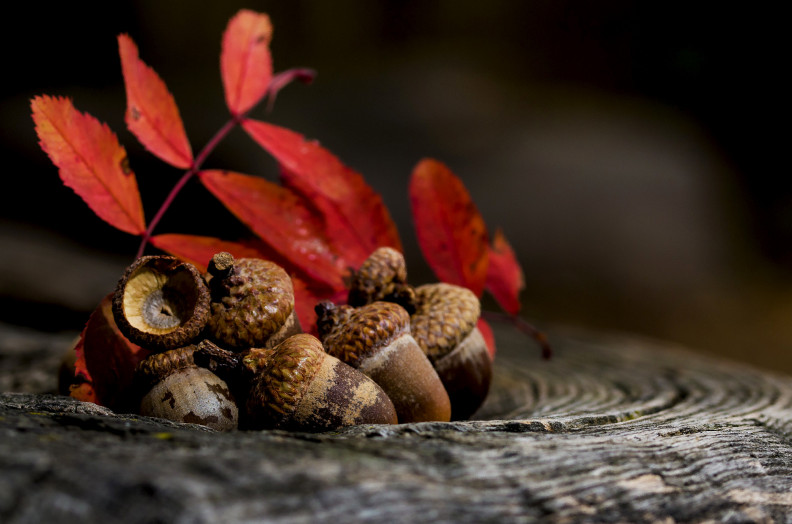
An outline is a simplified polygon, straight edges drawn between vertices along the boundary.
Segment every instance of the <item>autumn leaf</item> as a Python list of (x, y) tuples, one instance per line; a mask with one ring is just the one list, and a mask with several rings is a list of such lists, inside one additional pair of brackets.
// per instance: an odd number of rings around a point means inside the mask
[(136, 411), (137, 407), (129, 404), (133, 396), (130, 391), (133, 383), (134, 372), (138, 364), (149, 355), (149, 351), (129, 342), (118, 329), (113, 318), (111, 306), (112, 294), (105, 297), (90, 317), (82, 334), (78, 347), (77, 360), (75, 364), (75, 373), (78, 383), (72, 390), (71, 395), (84, 400), (93, 396), (96, 403), (109, 407), (117, 411)]
[(260, 249), (250, 243), (235, 242), (223, 240), (214, 237), (180, 234), (162, 234), (151, 237), (150, 242), (156, 247), (196, 266), (201, 272), (205, 272), (209, 262), (216, 253), (225, 251), (230, 253), (236, 258), (259, 258), (270, 259), (269, 254), (264, 249)]
[(136, 235), (142, 235), (146, 229), (142, 205), (135, 176), (130, 167), (125, 149), (120, 145), (115, 134), (103, 123), (86, 113), (82, 113), (75, 109), (69, 98), (38, 96), (31, 100), (32, 114), (40, 145), (57, 167), (63, 183), (74, 190), (100, 218), (120, 230)]
[(345, 262), (330, 248), (319, 220), (305, 205), (300, 197), (288, 189), (272, 183), (262, 178), (227, 171), (210, 170), (199, 172), (200, 181), (216, 197), (240, 220), (268, 245), (290, 263), (289, 271), (296, 267), (314, 282), (320, 283), (335, 290), (344, 288), (342, 276), (346, 270)]
[(315, 307), (321, 301), (328, 300), (334, 303), (339, 304), (346, 302), (347, 293), (347, 289), (331, 290), (325, 287), (321, 287), (311, 286), (296, 275), (291, 275), (295, 298), (295, 310), (303, 331), (318, 337), (316, 324), (317, 318)]
[(247, 10), (240, 10), (229, 22), (223, 36), (221, 56), (221, 73), (225, 94), (226, 103), (232, 115), (242, 115), (258, 103), (266, 93), (272, 78), (272, 65), (269, 44), (272, 37), (272, 26), (267, 15)]
[(477, 327), (482, 335), (487, 347), (488, 353), (491, 359), (494, 359), (496, 348), (495, 338), (491, 327), (488, 322), (484, 318), (480, 318), (477, 323)]
[(518, 296), (524, 285), (524, 276), (513, 250), (500, 229), (495, 233), (489, 252), (489, 263), (487, 271), (486, 288), (494, 297), (504, 310), (513, 315), (517, 315), (522, 307)]
[(152, 68), (140, 60), (137, 46), (127, 34), (122, 34), (117, 36), (127, 99), (127, 107), (125, 119), (128, 128), (151, 153), (177, 168), (188, 169), (192, 164), (193, 159), (191, 147), (187, 138), (182, 120), (174, 99), (163, 81)]
[(414, 168), (409, 185), (409, 195), (418, 242), (425, 259), (440, 280), (469, 288), (480, 297), (484, 289), (487, 276), (488, 256), (488, 238), (484, 221), (463, 184), (446, 166), (436, 160), (424, 159)]
[(389, 246), (401, 251), (401, 244), (396, 226), (382, 200), (381, 196), (368, 185), (360, 174), (343, 165), (338, 158), (314, 141), (308, 141), (301, 135), (290, 130), (255, 120), (245, 119), (242, 125), (251, 137), (262, 147), (275, 157), (282, 166), (282, 183), (309, 201), (322, 215), (327, 235), (337, 252), (343, 253), (346, 262), (356, 268), (378, 247)]

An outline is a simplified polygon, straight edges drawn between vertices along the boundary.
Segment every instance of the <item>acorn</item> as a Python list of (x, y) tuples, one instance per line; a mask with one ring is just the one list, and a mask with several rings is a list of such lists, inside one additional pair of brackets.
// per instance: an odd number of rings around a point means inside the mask
[(211, 291), (211, 311), (207, 325), (209, 335), (222, 346), (238, 351), (253, 347), (273, 347), (292, 335), (302, 331), (294, 307), (294, 293), (290, 277), (281, 267), (270, 261), (254, 258), (235, 259), (230, 253), (222, 252), (214, 255), (208, 269), (208, 280)]
[(197, 338), (206, 324), (209, 314), (210, 294), (202, 276), (195, 266), (171, 256), (143, 256), (128, 267), (119, 281), (112, 299), (112, 310), (114, 319), (119, 329), (131, 342), (151, 351), (158, 352), (185, 346)]
[(444, 283), (422, 285), (415, 289), (416, 299), (416, 310), (411, 317), (412, 335), (434, 366), (451, 399), (452, 420), (464, 420), (473, 415), (485, 400), (489, 390), (492, 373), (492, 363), (485, 341), (477, 326), (480, 313), (480, 303), (475, 294), (467, 288)]
[(353, 274), (350, 284), (347, 303), (351, 306), (358, 307), (377, 301), (395, 302), (405, 308), (410, 314), (414, 312), (415, 302), (415, 294), (413, 288), (407, 282), (407, 273), (405, 261), (401, 252), (389, 247), (380, 247), (373, 252)]
[(449, 421), (451, 413), (449, 398), (435, 370), (410, 333), (409, 315), (404, 308), (394, 303), (378, 301), (356, 308), (346, 305), (337, 306), (330, 302), (322, 302), (315, 307), (318, 317), (317, 325), (322, 342), (327, 352), (368, 375), (384, 390), (393, 402), (400, 422)]
[(192, 345), (151, 355), (138, 365), (136, 379), (145, 393), (140, 401), (140, 414), (146, 416), (164, 418), (169, 420), (203, 425), (221, 431), (228, 431), (238, 428), (238, 408), (234, 398), (225, 382), (209, 370), (196, 366), (192, 356), (197, 347)]
[(318, 338), (308, 334), (298, 334), (292, 336), (273, 348), (252, 348), (240, 356), (207, 342), (201, 342), (196, 358), (222, 373), (247, 383), (249, 387), (246, 397), (245, 427), (252, 429), (281, 429), (303, 431), (321, 431), (362, 424), (396, 424), (397, 418), (393, 404), (383, 390), (370, 378), (325, 352)]

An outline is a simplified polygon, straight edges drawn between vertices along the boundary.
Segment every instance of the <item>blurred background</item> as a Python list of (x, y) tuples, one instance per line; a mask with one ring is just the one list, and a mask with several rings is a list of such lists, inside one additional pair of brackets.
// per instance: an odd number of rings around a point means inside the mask
[[(320, 73), (312, 86), (292, 85), (281, 92), (272, 113), (258, 108), (253, 115), (318, 139), (381, 193), (400, 229), (413, 282), (433, 279), (418, 250), (408, 210), (407, 181), (414, 164), (427, 155), (443, 161), (465, 182), (492, 232), (501, 226), (526, 270), (523, 316), (545, 329), (561, 324), (631, 332), (664, 339), (773, 370), (792, 372), (792, 184), (783, 157), (787, 83), (781, 79), (785, 57), (780, 13), (741, 5), (712, 7), (689, 2), (475, 1), (452, 0), (373, 1), (145, 2), (35, 4), (15, 1), (4, 7), (2, 41), (5, 59), (0, 108), (0, 144), (4, 164), (0, 232), (0, 323), (7, 328), (77, 334), (97, 302), (112, 289), (140, 240), (105, 225), (58, 179), (57, 170), (37, 145), (28, 100), (39, 93), (72, 97), (77, 108), (107, 122), (127, 149), (150, 219), (181, 173), (145, 152), (123, 125), (125, 98), (115, 36), (127, 31), (138, 44), (142, 58), (160, 74), (176, 98), (194, 151), (198, 151), (227, 119), (219, 73), (220, 36), (229, 18), (242, 7), (269, 13), (275, 29), (272, 47), (275, 71), (307, 65)], [(157, 230), (239, 238), (247, 232), (196, 182), (186, 187)], [(238, 129), (204, 164), (275, 178), (276, 164)]]

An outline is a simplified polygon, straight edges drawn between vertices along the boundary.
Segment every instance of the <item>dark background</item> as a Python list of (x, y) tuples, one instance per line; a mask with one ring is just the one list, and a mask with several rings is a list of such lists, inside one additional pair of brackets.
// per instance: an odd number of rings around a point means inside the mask
[[(139, 240), (105, 225), (58, 179), (57, 171), (37, 145), (28, 100), (38, 94), (70, 96), (77, 107), (108, 123), (127, 149), (142, 192), (146, 214), (150, 219), (181, 173), (144, 152), (123, 124), (125, 98), (115, 37), (125, 31), (137, 42), (142, 58), (160, 74), (175, 97), (196, 153), (227, 119), (218, 67), (221, 34), (229, 18), (242, 6), (269, 13), (275, 28), (272, 49), (276, 71), (298, 66), (314, 67), (320, 74), (312, 86), (293, 85), (281, 93), (271, 115), (259, 108), (254, 115), (318, 139), (381, 192), (400, 228), (413, 281), (432, 279), (415, 243), (406, 192), (408, 176), (418, 160), (428, 155), (447, 163), (465, 182), (491, 230), (502, 226), (525, 268), (524, 316), (551, 331), (555, 323), (622, 330), (660, 337), (767, 367), (792, 372), (792, 286), (792, 184), (785, 161), (788, 83), (781, 80), (788, 61), (780, 13), (756, 8), (686, 3), (547, 1), (385, 1), (344, 0), (333, 2), (182, 2), (9, 4), (3, 14), (4, 78), (0, 100), (3, 183), (0, 222), (2, 323), (52, 331), (77, 331), (135, 254)], [(246, 233), (197, 183), (187, 186), (157, 230), (236, 237)], [(275, 163), (237, 129), (204, 165), (275, 177)]]

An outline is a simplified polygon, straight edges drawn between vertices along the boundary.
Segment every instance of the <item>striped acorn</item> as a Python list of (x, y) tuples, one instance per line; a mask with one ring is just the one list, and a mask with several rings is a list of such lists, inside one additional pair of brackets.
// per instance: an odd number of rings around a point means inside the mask
[(445, 283), (421, 285), (415, 289), (416, 299), (416, 310), (411, 317), (411, 328), (413, 336), (435, 367), (451, 399), (453, 420), (464, 420), (473, 415), (485, 400), (489, 390), (492, 373), (491, 358), (477, 324), (480, 314), (480, 303), (475, 294), (466, 288)]
[(243, 382), (247, 388), (245, 406), (244, 427), (252, 429), (272, 428), (305, 431), (321, 431), (362, 424), (396, 424), (397, 418), (393, 404), (382, 389), (368, 377), (325, 352), (317, 338), (308, 334), (298, 334), (292, 336), (273, 348), (253, 348), (241, 354), (235, 354), (206, 342), (202, 343), (196, 358), (235, 382)]
[(322, 302), (315, 307), (318, 317), (317, 325), (322, 342), (328, 353), (335, 356), (369, 376), (380, 385), (393, 402), (400, 422), (449, 421), (451, 412), (449, 398), (435, 370), (410, 333), (409, 316), (406, 310), (397, 304), (388, 302), (376, 302), (356, 308), (346, 305), (337, 306), (329, 302)]
[(302, 331), (294, 309), (294, 293), (290, 277), (280, 266), (267, 260), (252, 258), (235, 259), (230, 253), (222, 252), (214, 255), (208, 269), (208, 279), (212, 298), (207, 328), (211, 338), (224, 347), (238, 351), (253, 347), (272, 347), (294, 334)]

